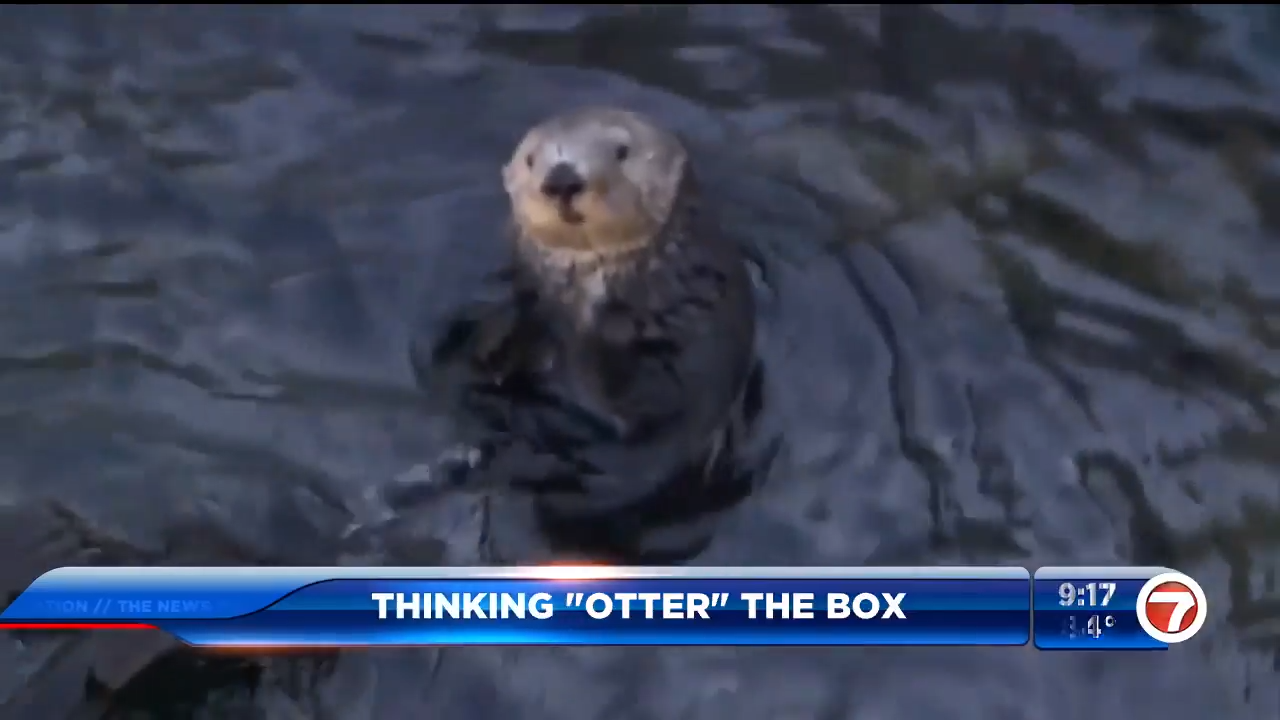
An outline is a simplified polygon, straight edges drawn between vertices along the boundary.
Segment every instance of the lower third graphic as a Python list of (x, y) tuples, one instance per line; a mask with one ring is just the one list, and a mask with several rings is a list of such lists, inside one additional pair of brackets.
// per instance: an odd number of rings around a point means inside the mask
[(1182, 573), (1170, 572), (1157, 575), (1146, 582), (1139, 592), (1136, 603), (1138, 621), (1145, 633), (1155, 640), (1169, 644), (1185, 642), (1197, 634), (1204, 625), (1207, 615), (1207, 601), (1204, 591), (1194, 579)]

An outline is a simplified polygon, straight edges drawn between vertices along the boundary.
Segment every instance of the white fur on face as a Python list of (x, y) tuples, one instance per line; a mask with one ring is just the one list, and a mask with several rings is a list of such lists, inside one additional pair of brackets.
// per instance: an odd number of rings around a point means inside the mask
[[(537, 126), (526, 135), (503, 170), (503, 182), (512, 204), (513, 215), (525, 238), (542, 246), (595, 254), (629, 250), (647, 244), (664, 223), (684, 173), (685, 151), (677, 139), (641, 116), (621, 110), (590, 109), (555, 117)], [(587, 190), (573, 202), (572, 209), (581, 216), (581, 223), (566, 222), (556, 201), (542, 194), (540, 184), (550, 169), (560, 163), (569, 163), (587, 182)], [(619, 151), (624, 147), (626, 156), (620, 160)]]

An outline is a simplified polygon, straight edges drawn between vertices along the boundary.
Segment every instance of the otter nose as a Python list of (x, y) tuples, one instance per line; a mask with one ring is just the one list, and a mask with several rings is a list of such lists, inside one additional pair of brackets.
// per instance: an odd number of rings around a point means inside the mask
[(542, 192), (549, 197), (564, 201), (570, 201), (585, 190), (585, 180), (569, 163), (559, 163), (552, 167), (543, 182), (541, 188)]

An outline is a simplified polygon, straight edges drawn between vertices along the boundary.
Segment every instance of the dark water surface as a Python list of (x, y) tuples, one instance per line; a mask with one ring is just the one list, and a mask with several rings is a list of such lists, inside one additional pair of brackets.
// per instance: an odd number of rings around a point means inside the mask
[[(654, 719), (929, 718), (1280, 718), (1280, 87), (1280, 16), (1272, 7), (717, 6), (5, 7), (0, 14), (0, 542), (9, 546), (5, 586), (14, 591), (52, 565), (76, 563), (333, 564), (352, 497), (431, 462), (454, 444), (452, 422), (415, 389), (404, 353), (411, 329), (446, 318), (497, 260), (498, 167), (527, 124), (576, 104), (623, 104), (661, 117), (717, 161), (743, 238), (763, 260), (762, 355), (768, 372), (760, 436), (783, 446), (760, 489), (722, 520), (698, 564), (1155, 564), (1190, 571), (1212, 597), (1210, 622), (1196, 641), (1159, 655), (1050, 655), (1030, 649), (444, 649), (273, 659), (249, 668), (219, 657), (173, 656), (128, 682), (151, 651), (139, 644), (40, 636), (0, 640), (0, 717), (100, 717), (103, 686), (117, 687), (113, 717)], [(423, 513), (420, 542), (389, 561), (475, 562), (482, 541), (516, 560), (526, 540), (517, 502), (458, 495)], [(196, 686), (229, 685), (203, 699)]]

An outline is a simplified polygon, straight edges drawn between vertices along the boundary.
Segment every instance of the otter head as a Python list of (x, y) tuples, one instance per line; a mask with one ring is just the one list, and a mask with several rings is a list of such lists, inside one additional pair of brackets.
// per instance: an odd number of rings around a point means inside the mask
[(671, 212), (685, 172), (687, 153), (676, 137), (638, 114), (617, 109), (590, 108), (554, 117), (529, 130), (502, 173), (522, 241), (535, 243), (542, 250), (560, 253), (600, 255), (623, 253), (648, 245), (657, 236)]

